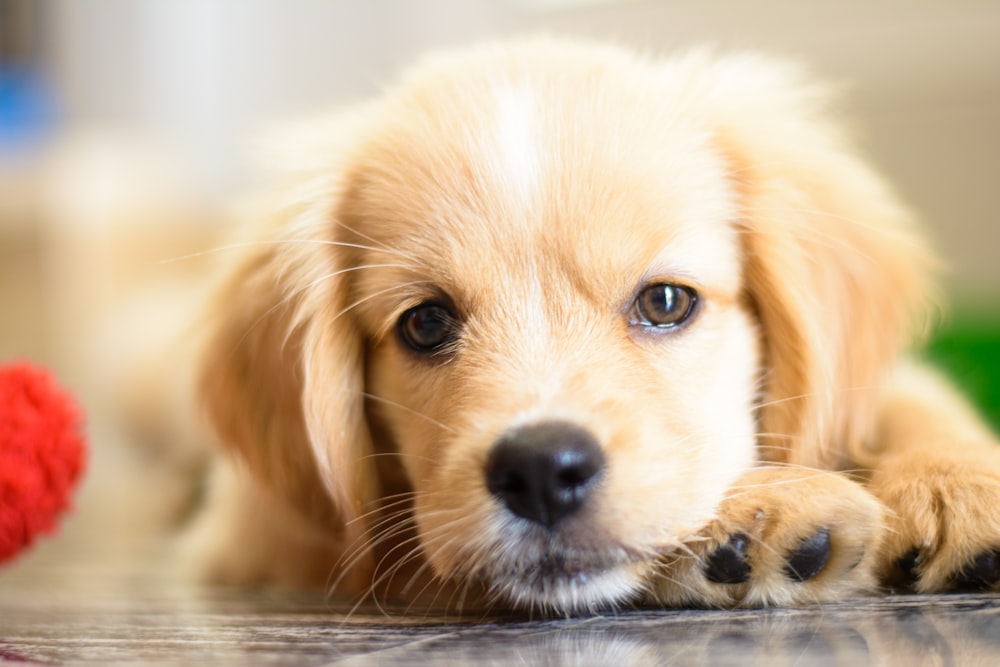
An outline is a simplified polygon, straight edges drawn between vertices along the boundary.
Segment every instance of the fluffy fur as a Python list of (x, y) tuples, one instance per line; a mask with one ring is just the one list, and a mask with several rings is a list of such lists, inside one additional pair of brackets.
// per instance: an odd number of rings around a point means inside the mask
[[(854, 155), (828, 110), (828, 94), (791, 66), (750, 55), (649, 60), (609, 46), (539, 41), (485, 47), (426, 59), (377, 101), (332, 119), (307, 124), (284, 140), (281, 157), (293, 165), (273, 202), (258, 205), (265, 230), (246, 250), (214, 309), (201, 378), (202, 397), (231, 462), (222, 462), (189, 543), (203, 575), (226, 582), (327, 585), (337, 592), (466, 607), (488, 604), (577, 612), (621, 604), (756, 606), (831, 601), (886, 585), (932, 592), (970, 583), (993, 587), (1000, 572), (977, 576), (1000, 544), (1000, 455), (988, 430), (952, 391), (926, 371), (900, 362), (900, 354), (926, 327), (933, 259), (919, 232), (879, 178)], [(603, 466), (579, 511), (550, 528), (512, 512), (485, 479), (496, 443), (528, 426), (569, 423), (596, 441)], [(677, 284), (697, 294), (696, 308), (681, 327), (656, 327), (634, 315), (644, 288)], [(444, 304), (452, 316), (453, 340), (432, 354), (415, 352), (400, 331), (408, 312), (426, 303)], [(818, 535), (827, 542), (808, 577), (788, 574), (805, 542)], [(740, 571), (720, 583), (719, 557)]]

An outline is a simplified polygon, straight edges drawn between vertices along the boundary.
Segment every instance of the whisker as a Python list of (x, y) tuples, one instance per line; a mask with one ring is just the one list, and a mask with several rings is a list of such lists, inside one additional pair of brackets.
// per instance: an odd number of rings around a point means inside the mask
[[(431, 567), (430, 561), (424, 557), (423, 562), (420, 566), (413, 574), (410, 579), (403, 587), (400, 591), (401, 595), (408, 596), (414, 585)], [(430, 576), (428, 581), (413, 598), (415, 600), (419, 598), (434, 581), (434, 577)]]
[[(388, 524), (394, 524), (405, 518), (409, 515), (410, 511), (407, 501), (401, 500), (386, 507), (371, 512), (365, 513), (367, 520), (379, 516), (378, 520), (368, 526), (368, 531), (376, 535)], [(387, 513), (385, 511), (395, 506), (400, 508)], [(355, 523), (359, 521), (359, 518), (355, 518), (349, 523)]]
[(383, 289), (367, 295), (355, 301), (344, 308), (333, 316), (332, 321), (337, 320), (359, 306), (371, 300), (388, 293), (408, 287), (424, 284), (431, 284), (432, 281), (426, 280), (417, 280), (403, 283), (395, 284)]
[[(371, 588), (375, 597), (375, 591), (380, 588), (384, 589), (386, 596), (390, 593), (395, 576), (405, 567), (421, 558), (422, 551), (420, 536), (414, 536), (401, 542), (385, 553), (383, 557), (376, 566), (375, 571), (377, 575), (372, 583)], [(405, 550), (400, 556), (392, 559), (392, 563), (387, 569), (383, 568), (385, 562), (391, 558), (396, 551)], [(379, 571), (383, 574), (378, 575)]]
[[(404, 556), (395, 560), (392, 566), (387, 570), (383, 571), (384, 562), (395, 552), (406, 547), (408, 543), (416, 541), (414, 536), (394, 546), (385, 553), (373, 569), (373, 579), (365, 593), (361, 595), (350, 611), (349, 615), (354, 613), (366, 599), (370, 599), (377, 609), (385, 615), (389, 615), (383, 605), (378, 598), (378, 589), (388, 579), (391, 583), (391, 579), (399, 569), (404, 566), (417, 551), (412, 549)], [(383, 541), (398, 533), (395, 529), (391, 529), (378, 538), (378, 541)]]
[[(422, 535), (414, 535), (405, 539), (386, 551), (373, 569), (376, 577), (370, 585), (367, 597), (375, 596), (378, 589), (384, 585), (390, 586), (393, 578), (405, 565), (420, 558), (424, 552), (425, 545), (433, 545), (439, 540), (438, 536), (454, 538), (450, 531), (450, 527), (446, 522), (434, 531), (426, 532)], [(379, 525), (388, 527), (378, 529), (375, 534), (358, 552), (362, 557), (376, 548), (380, 544), (415, 527), (411, 516), (407, 510), (403, 510), (382, 521)], [(385, 567), (386, 562), (402, 549), (409, 549), (405, 554), (397, 558), (389, 568)], [(426, 570), (426, 560), (417, 571), (421, 573)]]
[(408, 529), (412, 524), (408, 508), (404, 508), (390, 514), (356, 538), (344, 549), (344, 553), (333, 567), (341, 572), (332, 585), (328, 584), (330, 590), (336, 590), (345, 575), (353, 569), (365, 558), (370, 555), (377, 546)]
[[(654, 562), (654, 572), (653, 576), (657, 576), (666, 581), (670, 584), (690, 594), (692, 598), (698, 599), (699, 595), (697, 589), (684, 582), (679, 578), (671, 575), (672, 563), (660, 561)], [(643, 584), (649, 588), (648, 593), (655, 597), (653, 581)]]
[(382, 244), (376, 239), (347, 224), (341, 220), (337, 220), (335, 224), (351, 233), (372, 243), (372, 246), (356, 245), (357, 248), (371, 250), (377, 252), (383, 252), (389, 254), (394, 254), (419, 265), (422, 261), (417, 257), (398, 250), (391, 250)]
[[(242, 346), (253, 331), (277, 312), (293, 303), (299, 296), (309, 291), (322, 282), (345, 272), (381, 266), (394, 266), (392, 265), (363, 265), (356, 267), (352, 267), (324, 275), (292, 290), (283, 295), (280, 299), (255, 319), (233, 346), (233, 353)], [(337, 319), (365, 301), (396, 289), (422, 283), (428, 281), (414, 281), (387, 288), (354, 303), (337, 314), (333, 319)], [(291, 328), (286, 332), (285, 345), (293, 332)]]
[(458, 434), (457, 430), (440, 421), (433, 418), (403, 404), (369, 392), (363, 392), (362, 396), (393, 408), (398, 409), (407, 413), (425, 420), (438, 427), (452, 434)]
[[(440, 531), (439, 534), (430, 538), (425, 541), (423, 552), (425, 553), (432, 548), (441, 549), (449, 548), (453, 544), (458, 541), (458, 537), (445, 531)], [(445, 587), (440, 585), (435, 592), (433, 597), (428, 604), (428, 610), (436, 605), (439, 597)], [(414, 598), (414, 600), (418, 599), (426, 590), (429, 586), (434, 584), (437, 575), (432, 575)], [(454, 595), (454, 590), (448, 600), (444, 605), (445, 609), (449, 609)], [(425, 558), (425, 562), (421, 569), (430, 568), (430, 560)], [(471, 577), (464, 577), (467, 579)]]

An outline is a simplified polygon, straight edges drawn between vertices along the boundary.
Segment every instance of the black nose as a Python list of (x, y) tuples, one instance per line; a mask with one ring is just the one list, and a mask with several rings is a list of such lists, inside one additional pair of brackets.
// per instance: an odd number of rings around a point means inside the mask
[(502, 501), (512, 513), (551, 529), (563, 519), (575, 513), (583, 504), (605, 466), (604, 457), (595, 438), (584, 429), (565, 422), (545, 422), (519, 428), (499, 438), (491, 450), (485, 470), (487, 489)]

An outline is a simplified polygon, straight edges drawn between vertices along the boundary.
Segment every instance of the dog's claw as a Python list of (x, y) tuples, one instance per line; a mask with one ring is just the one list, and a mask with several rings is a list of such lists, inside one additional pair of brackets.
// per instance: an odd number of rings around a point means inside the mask
[(955, 592), (980, 592), (992, 589), (1000, 580), (1000, 549), (981, 554), (968, 564), (954, 577), (952, 587)]
[(795, 550), (789, 555), (784, 573), (791, 579), (802, 582), (810, 580), (821, 572), (829, 559), (831, 552), (830, 532), (828, 528), (824, 528), (815, 534), (803, 540)]
[(734, 534), (727, 543), (721, 546), (707, 558), (704, 568), (705, 577), (713, 583), (728, 584), (744, 583), (750, 578), (751, 566), (747, 557), (748, 545), (748, 537), (743, 534)]

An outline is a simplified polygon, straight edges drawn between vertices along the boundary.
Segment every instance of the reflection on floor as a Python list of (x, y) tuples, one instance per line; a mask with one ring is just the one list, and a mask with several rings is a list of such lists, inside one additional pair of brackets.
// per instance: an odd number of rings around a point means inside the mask
[(849, 603), (794, 610), (708, 611), (624, 611), (591, 618), (551, 619), (452, 619), (339, 608), (319, 597), (187, 590), (146, 579), (102, 582), (101, 575), (63, 572), (19, 577), (17, 570), (0, 575), (0, 662), (31, 664), (252, 664), (505, 665), (809, 665), (992, 665), (1000, 663), (1000, 596), (915, 596), (862, 599)]

